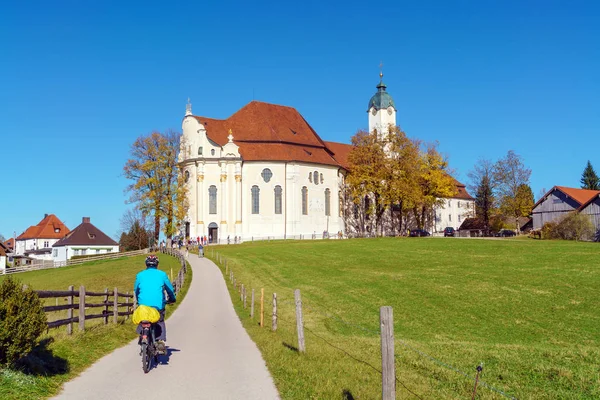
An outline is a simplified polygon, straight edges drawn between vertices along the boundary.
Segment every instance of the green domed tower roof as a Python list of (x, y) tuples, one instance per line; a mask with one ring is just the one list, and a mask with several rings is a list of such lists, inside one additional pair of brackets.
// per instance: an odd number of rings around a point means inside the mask
[(379, 90), (370, 98), (367, 112), (373, 107), (377, 110), (386, 109), (391, 106), (397, 111), (394, 103), (393, 99), (390, 94), (386, 92), (386, 86), (382, 80), (383, 75), (384, 74), (380, 73), (380, 83), (375, 87)]

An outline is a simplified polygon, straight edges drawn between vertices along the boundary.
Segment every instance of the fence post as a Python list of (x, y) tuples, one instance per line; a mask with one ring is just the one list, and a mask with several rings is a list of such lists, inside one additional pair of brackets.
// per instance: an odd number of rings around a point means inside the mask
[[(70, 285), (68, 289), (71, 293), (67, 298), (67, 304), (72, 305), (73, 305), (73, 297), (74, 297), (72, 293), (74, 289), (74, 286)], [(73, 317), (73, 309), (71, 308), (67, 310), (67, 318), (72, 319)], [(67, 334), (70, 335), (72, 334), (72, 322), (70, 322), (67, 326)]]
[(260, 327), (262, 328), (264, 325), (264, 288), (261, 288), (261, 292), (260, 311)]
[(296, 288), (294, 295), (295, 295), (296, 313), (297, 328), (298, 344), (298, 349), (301, 353), (305, 352), (305, 345), (303, 325), (302, 306), (300, 290)]
[(381, 306), (380, 311), (381, 350), (382, 356), (382, 400), (392, 400), (396, 398), (395, 393), (395, 373), (394, 350), (393, 314), (393, 310), (391, 306)]
[(243, 294), (243, 308), (246, 309), (247, 307), (247, 303), (246, 298), (247, 300), (246, 292), (246, 288), (244, 285)]
[(253, 320), (254, 315), (254, 311), (255, 295), (255, 289), (253, 288), (251, 292), (251, 311), (250, 315)]
[(272, 324), (272, 331), (276, 331), (277, 329), (277, 294), (275, 293), (273, 293), (273, 305)]
[(116, 325), (118, 322), (118, 290), (115, 286), (114, 290), (113, 309), (113, 321)]
[[(129, 317), (129, 313), (131, 312), (131, 308), (128, 304), (126, 307), (127, 314), (128, 313), (125, 317), (125, 319), (126, 321)], [(130, 302), (129, 297), (129, 291), (127, 291), (126, 294), (127, 295), (126, 298), (125, 302), (128, 303)]]
[(103, 315), (104, 313), (104, 316), (103, 321), (105, 325), (108, 324), (109, 305), (109, 297), (108, 288), (105, 288), (104, 293), (105, 293), (104, 297), (104, 301), (105, 305)]
[(82, 284), (82, 286), (80, 286), (79, 297), (79, 330), (84, 332), (85, 328), (85, 296), (86, 290), (85, 292), (85, 288)]

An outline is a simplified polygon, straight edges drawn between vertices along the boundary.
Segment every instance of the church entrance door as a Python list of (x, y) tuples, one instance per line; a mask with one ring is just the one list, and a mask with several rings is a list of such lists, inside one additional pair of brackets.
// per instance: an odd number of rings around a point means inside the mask
[(208, 227), (209, 239), (209, 243), (218, 243), (218, 228), (217, 224), (213, 222), (214, 223), (210, 223)]

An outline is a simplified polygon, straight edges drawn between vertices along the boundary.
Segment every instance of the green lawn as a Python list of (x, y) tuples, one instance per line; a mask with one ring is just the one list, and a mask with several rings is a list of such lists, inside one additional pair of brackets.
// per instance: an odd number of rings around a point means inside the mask
[[(397, 398), (416, 398), (411, 391), (423, 398), (470, 399), (474, 380), (463, 376), (460, 371), (474, 378), (476, 366), (483, 362), (482, 380), (493, 388), (520, 399), (600, 399), (600, 247), (595, 243), (502, 239), (489, 240), (442, 238), (384, 238), (362, 240), (262, 242), (207, 248), (206, 254), (211, 257), (216, 250), (226, 257), (238, 281), (256, 290), (258, 300), (261, 286), (265, 288), (265, 328), (260, 329), (231, 288), (235, 306), (251, 336), (257, 343), (284, 399), (379, 398), (381, 391), (379, 325), (379, 306), (393, 306), (396, 344)], [(304, 304), (307, 354), (298, 355), (294, 319), (293, 291), (301, 288)], [(276, 333), (270, 332), (272, 292), (277, 292), (279, 300), (279, 328)], [(482, 399), (502, 398), (502, 394), (481, 385), (476, 396)]]
[[(135, 328), (130, 319), (126, 320), (120, 316), (120, 324), (102, 325), (102, 319), (86, 321), (86, 333), (79, 333), (77, 324), (73, 324), (73, 336), (66, 335), (66, 326), (49, 330), (47, 335), (42, 338), (42, 343), (49, 343), (41, 347), (29, 357), (29, 364), (34, 371), (27, 374), (17, 371), (0, 369), (0, 399), (36, 399), (45, 398), (55, 394), (59, 391), (63, 383), (78, 375), (98, 359), (135, 338)], [(77, 287), (84, 285), (87, 291), (102, 291), (106, 288), (113, 289), (117, 287), (120, 292), (132, 292), (136, 274), (144, 268), (145, 255), (115, 260), (96, 261), (76, 266), (16, 274), (12, 276), (35, 290), (67, 290), (70, 285)], [(174, 278), (179, 270), (179, 261), (173, 257), (161, 254), (159, 267), (170, 275), (172, 270)], [(189, 287), (192, 277), (190, 268), (182, 291), (178, 296), (178, 301), (182, 300)], [(48, 321), (63, 318), (67, 312), (48, 314)], [(167, 317), (177, 308), (176, 304), (167, 306)], [(44, 304), (56, 304), (54, 299), (47, 299)], [(59, 299), (59, 304), (66, 304), (63, 299)], [(141, 368), (141, 363), (130, 368)], [(97, 300), (87, 300), (93, 302), (99, 302), (101, 298)]]

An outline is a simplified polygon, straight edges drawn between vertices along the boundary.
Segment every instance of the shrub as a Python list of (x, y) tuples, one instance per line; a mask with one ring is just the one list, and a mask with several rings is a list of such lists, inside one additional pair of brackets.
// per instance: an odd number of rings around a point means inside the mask
[(0, 283), (0, 365), (10, 366), (27, 354), (34, 348), (40, 335), (46, 330), (46, 317), (43, 311), (42, 305), (36, 293), (29, 289), (23, 289), (21, 283), (9, 276)]
[(575, 212), (570, 212), (557, 222), (550, 222), (543, 225), (542, 232), (543, 238), (547, 239), (580, 240), (590, 240), (594, 239), (594, 227), (588, 215), (582, 214)]

